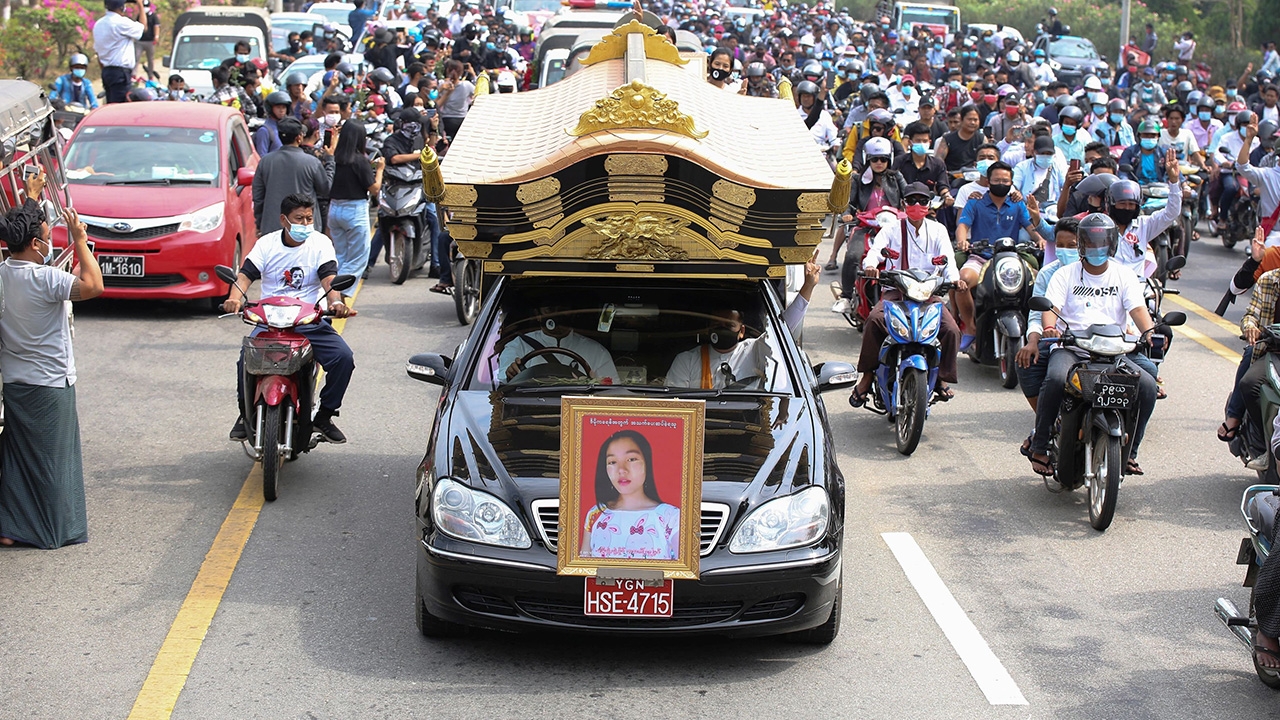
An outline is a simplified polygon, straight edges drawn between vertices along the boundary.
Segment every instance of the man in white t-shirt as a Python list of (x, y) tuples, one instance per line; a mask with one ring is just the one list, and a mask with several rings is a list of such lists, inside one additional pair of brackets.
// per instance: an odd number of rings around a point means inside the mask
[[(260, 237), (240, 269), (236, 282), (223, 306), (224, 313), (240, 313), (252, 281), (262, 280), (261, 297), (285, 296), (317, 304), (323, 299), (335, 317), (344, 318), (357, 314), (344, 303), (340, 292), (330, 287), (339, 267), (331, 239), (313, 229), (315, 200), (308, 195), (292, 194), (282, 200), (280, 210), (281, 229)], [(319, 408), (311, 426), (328, 442), (339, 444), (346, 442), (346, 437), (332, 421), (339, 411), (354, 368), (353, 352), (328, 321), (293, 328), (310, 340), (314, 358), (325, 371), (325, 384), (319, 395)], [(247, 439), (246, 419), (241, 415), (230, 433), (230, 439), (237, 441)], [(243, 408), (244, 385), (243, 357), (237, 367), (239, 407)], [(259, 325), (250, 335), (255, 336), (266, 330)]]
[[(1109, 259), (1119, 244), (1119, 232), (1111, 218), (1100, 213), (1093, 213), (1081, 220), (1077, 234), (1081, 262), (1063, 267), (1050, 280), (1044, 295), (1055, 308), (1042, 314), (1043, 338), (1053, 338), (1068, 330), (1079, 335), (1095, 324), (1108, 324), (1125, 328), (1131, 319), (1146, 340), (1150, 338), (1154, 325), (1144, 302), (1141, 280), (1128, 268)], [(1053, 472), (1047, 452), (1050, 435), (1062, 403), (1065, 383), (1071, 368), (1082, 359), (1074, 349), (1059, 346), (1050, 353), (1048, 366), (1036, 406), (1036, 424), (1029, 455), (1035, 472), (1049, 477)], [(1133, 437), (1125, 474), (1142, 474), (1137, 458), (1138, 449), (1156, 401), (1156, 371), (1149, 358), (1138, 351), (1127, 355), (1127, 361), (1139, 369), (1139, 410), (1137, 427)]]

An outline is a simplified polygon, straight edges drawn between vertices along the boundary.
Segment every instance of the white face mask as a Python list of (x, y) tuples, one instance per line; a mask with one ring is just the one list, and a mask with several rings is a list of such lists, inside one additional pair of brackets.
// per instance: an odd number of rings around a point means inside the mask
[(340, 121), (341, 117), (340, 114), (334, 113), (326, 114), (324, 117), (325, 124), (329, 127), (336, 127)]

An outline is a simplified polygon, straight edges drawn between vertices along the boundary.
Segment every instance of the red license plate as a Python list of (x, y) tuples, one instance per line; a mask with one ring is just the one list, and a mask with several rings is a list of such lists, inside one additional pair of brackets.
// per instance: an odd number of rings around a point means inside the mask
[(660, 586), (649, 586), (642, 580), (619, 579), (610, 585), (602, 585), (595, 577), (586, 577), (585, 581), (584, 612), (585, 616), (630, 617), (672, 617), (674, 580), (668, 579)]

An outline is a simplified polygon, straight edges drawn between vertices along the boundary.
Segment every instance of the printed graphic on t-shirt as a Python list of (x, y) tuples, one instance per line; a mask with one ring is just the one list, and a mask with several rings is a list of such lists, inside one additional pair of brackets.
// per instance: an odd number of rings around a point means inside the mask
[(305, 275), (304, 269), (298, 266), (295, 266), (290, 268), (283, 273), (281, 281), (283, 286), (296, 290), (300, 290), (303, 286)]

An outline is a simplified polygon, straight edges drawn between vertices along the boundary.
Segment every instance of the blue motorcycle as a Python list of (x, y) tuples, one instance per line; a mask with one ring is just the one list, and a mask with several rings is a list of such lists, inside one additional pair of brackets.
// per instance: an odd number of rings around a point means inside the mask
[(943, 277), (922, 269), (883, 271), (880, 276), (881, 287), (895, 289), (901, 294), (901, 300), (884, 300), (884, 311), (888, 335), (879, 352), (879, 366), (874, 375), (868, 408), (895, 423), (897, 448), (900, 453), (910, 456), (918, 445), (938, 377), (941, 355), (939, 338), (944, 308), (943, 302), (929, 302), (933, 297), (945, 295), (951, 286)]
[[(1269, 540), (1280, 509), (1280, 487), (1273, 485), (1252, 485), (1244, 491), (1241, 503), (1241, 511), (1248, 534), (1242, 541), (1237, 556), (1237, 564), (1247, 566), (1244, 586), (1251, 588), (1247, 612), (1242, 614), (1231, 600), (1219, 597), (1214, 606), (1215, 613), (1233, 634), (1249, 649), (1253, 648), (1258, 627), (1255, 615), (1253, 587), (1259, 570), (1274, 548)], [(1260, 666), (1254, 658), (1255, 672), (1263, 683), (1274, 689), (1280, 689), (1280, 672)]]

